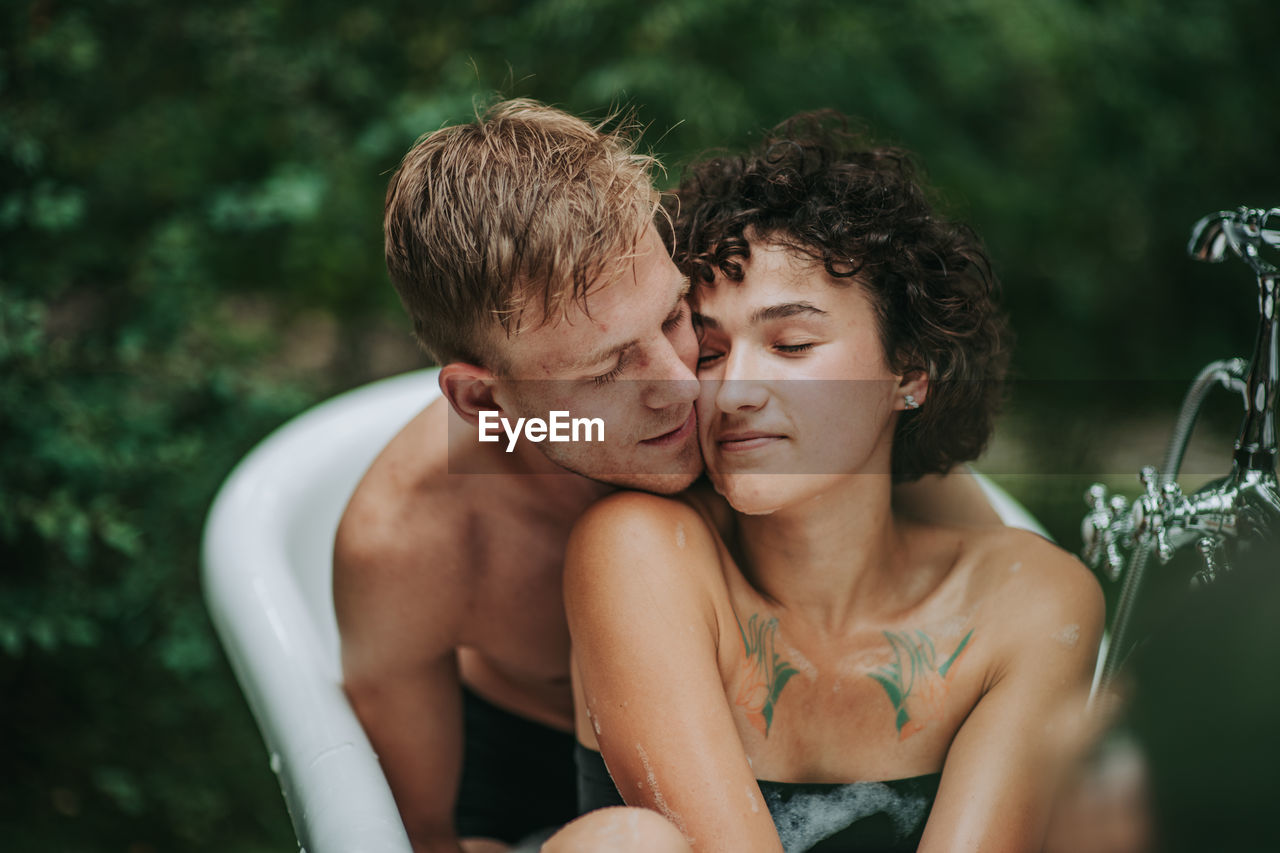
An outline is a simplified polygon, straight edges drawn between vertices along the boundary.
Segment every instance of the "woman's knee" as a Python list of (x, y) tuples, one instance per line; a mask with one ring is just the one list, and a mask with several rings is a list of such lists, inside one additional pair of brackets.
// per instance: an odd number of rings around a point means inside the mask
[(630, 807), (613, 807), (591, 812), (567, 825), (543, 845), (541, 853), (670, 853), (692, 853), (689, 844), (672, 823), (660, 815), (647, 809)]

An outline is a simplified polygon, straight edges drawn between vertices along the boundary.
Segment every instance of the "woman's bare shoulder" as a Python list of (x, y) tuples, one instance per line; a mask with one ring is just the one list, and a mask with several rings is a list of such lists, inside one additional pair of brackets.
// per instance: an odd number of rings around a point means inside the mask
[(710, 534), (710, 525), (697, 508), (682, 496), (670, 497), (635, 491), (623, 491), (606, 496), (587, 509), (575, 524), (573, 534), (574, 540), (585, 540), (607, 546), (644, 540), (650, 545), (660, 547), (669, 545), (681, 550), (687, 546), (690, 532)]
[(1072, 554), (1039, 534), (1019, 528), (1004, 527), (983, 530), (981, 534), (986, 540), (985, 546), (989, 554), (988, 566), (997, 570), (1002, 567), (1011, 575), (1042, 591), (1086, 593), (1090, 590), (1100, 590), (1096, 577), (1083, 563)]
[(598, 581), (603, 575), (626, 576), (642, 573), (642, 579), (684, 586), (718, 566), (718, 537), (707, 515), (680, 497), (668, 497), (629, 491), (611, 494), (592, 505), (575, 524), (566, 554), (566, 585), (573, 585), (575, 575), (586, 573)]
[(1100, 637), (1105, 616), (1105, 605), (1101, 587), (1095, 575), (1074, 556), (1040, 535), (1016, 528), (995, 528), (974, 532), (973, 537), (975, 579), (986, 591), (993, 615), (1007, 626), (1010, 636), (1023, 641), (1042, 634), (1047, 625), (1081, 639), (1095, 641)]

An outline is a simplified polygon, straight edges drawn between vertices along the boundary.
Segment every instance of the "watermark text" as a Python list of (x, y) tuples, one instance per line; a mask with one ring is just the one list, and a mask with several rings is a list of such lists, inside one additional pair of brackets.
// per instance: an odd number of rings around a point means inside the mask
[(522, 434), (526, 440), (538, 443), (543, 441), (558, 442), (604, 442), (604, 422), (602, 418), (571, 418), (568, 410), (554, 410), (549, 412), (549, 419), (520, 417), (514, 423), (492, 410), (486, 410), (479, 413), (479, 442), (500, 442), (503, 434), (507, 437), (506, 453), (512, 452)]

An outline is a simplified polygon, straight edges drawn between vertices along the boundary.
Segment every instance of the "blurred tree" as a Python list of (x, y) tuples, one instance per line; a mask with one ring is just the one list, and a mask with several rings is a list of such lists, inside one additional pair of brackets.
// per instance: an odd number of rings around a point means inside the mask
[[(1280, 171), (1266, 145), (1278, 137), (1273, 49), (1280, 5), (1261, 1), (884, 0), (879, 2), (700, 0), (482, 0), (468, 4), (245, 0), (196, 7), (115, 0), (95, 4), (34, 0), (0, 8), (0, 692), (0, 763), (11, 769), (0, 816), (19, 849), (281, 849), (289, 833), (264, 757), (204, 616), (195, 576), (202, 514), (229, 468), (267, 430), (322, 395), (412, 363), (408, 333), (382, 269), (380, 223), (386, 176), (418, 135), (467, 116), (495, 94), (532, 96), (589, 116), (633, 106), (675, 181), (680, 165), (712, 147), (736, 147), (796, 110), (835, 106), (863, 120), (877, 137), (917, 150), (948, 202), (990, 242), (1020, 339), (1017, 372), (1027, 378), (1186, 377), (1206, 359), (1245, 351), (1253, 304), (1242, 276), (1195, 267), (1180, 252), (1190, 222), (1216, 207), (1280, 203)], [(1054, 400), (1048, 430), (1098, 387), (1083, 387), (1073, 400)]]

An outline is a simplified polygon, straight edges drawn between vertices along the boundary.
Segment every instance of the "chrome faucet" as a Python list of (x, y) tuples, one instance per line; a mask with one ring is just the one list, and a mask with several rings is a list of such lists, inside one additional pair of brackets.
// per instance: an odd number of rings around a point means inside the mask
[[(1193, 587), (1214, 582), (1248, 548), (1280, 555), (1280, 485), (1277, 481), (1276, 395), (1280, 366), (1280, 286), (1280, 269), (1262, 254), (1280, 248), (1280, 207), (1267, 210), (1243, 208), (1205, 216), (1194, 226), (1187, 251), (1194, 259), (1217, 263), (1234, 254), (1249, 266), (1257, 279), (1259, 326), (1251, 360), (1233, 359), (1211, 363), (1198, 375), (1184, 402), (1161, 470), (1147, 465), (1139, 475), (1144, 491), (1130, 503), (1124, 496), (1110, 495), (1102, 484), (1092, 485), (1085, 497), (1090, 509), (1082, 524), (1085, 561), (1113, 581), (1123, 579), (1120, 599), (1111, 624), (1101, 678), (1094, 692), (1109, 685), (1134, 644), (1126, 635), (1148, 561), (1153, 553), (1162, 564), (1170, 562), (1180, 550), (1195, 544), (1201, 566), (1192, 579)], [(1230, 474), (1187, 496), (1176, 482), (1189, 438), (1207, 393), (1214, 387), (1224, 387), (1242, 395), (1245, 413), (1235, 444)]]

